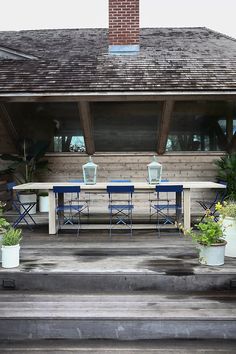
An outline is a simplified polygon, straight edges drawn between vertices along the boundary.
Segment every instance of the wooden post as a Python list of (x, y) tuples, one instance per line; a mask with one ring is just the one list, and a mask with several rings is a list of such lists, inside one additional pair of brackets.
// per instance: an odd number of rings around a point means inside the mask
[(228, 143), (230, 143), (233, 137), (233, 117), (232, 112), (231, 112), (227, 114), (226, 121), (226, 134)]
[(174, 101), (170, 100), (169, 101), (165, 101), (163, 104), (162, 113), (159, 125), (159, 129), (157, 145), (157, 153), (161, 155), (165, 153), (168, 136), (170, 127), (171, 118), (174, 106)]
[(229, 147), (228, 152), (231, 153), (236, 152), (236, 131), (233, 136), (229, 145)]
[(89, 102), (85, 101), (79, 101), (78, 104), (80, 119), (81, 124), (84, 135), (86, 150), (87, 154), (89, 155), (93, 155), (95, 151), (94, 139), (93, 134), (93, 124), (92, 119)]
[(13, 143), (16, 148), (18, 147), (17, 145), (19, 140), (19, 136), (14, 126), (11, 118), (4, 104), (5, 103), (0, 103), (0, 118), (2, 121)]

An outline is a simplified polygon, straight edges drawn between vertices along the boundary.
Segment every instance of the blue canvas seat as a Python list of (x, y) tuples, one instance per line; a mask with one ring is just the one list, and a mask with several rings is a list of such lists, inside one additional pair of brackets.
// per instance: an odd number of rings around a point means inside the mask
[[(110, 237), (112, 234), (112, 230), (116, 229), (117, 230), (122, 230), (127, 229), (132, 237), (132, 213), (134, 206), (132, 203), (132, 198), (134, 191), (134, 185), (108, 185), (107, 188), (107, 192), (109, 196), (109, 205), (108, 205), (110, 220)], [(117, 196), (120, 198), (117, 200)]]
[[(156, 216), (158, 230), (160, 231), (159, 225), (162, 223), (164, 225), (172, 225), (179, 221), (182, 213), (182, 199), (183, 185), (167, 185), (169, 186), (156, 185), (155, 189), (156, 193), (156, 201), (151, 204), (152, 214)], [(170, 193), (175, 194), (174, 200), (170, 197)], [(166, 199), (162, 198), (161, 193), (165, 193)]]
[[(80, 227), (80, 221), (81, 213), (84, 209), (84, 204), (80, 202), (79, 198), (80, 190), (80, 186), (54, 186), (53, 191), (56, 195), (56, 212), (58, 217), (57, 220), (58, 220), (57, 231), (63, 227), (67, 225), (77, 225), (77, 235), (79, 235)], [(63, 199), (66, 198), (66, 200)]]
[(17, 186), (15, 182), (11, 182), (7, 183), (7, 189), (11, 195), (11, 200), (13, 208), (17, 211), (18, 215), (18, 216), (12, 225), (15, 229), (21, 222), (24, 222), (28, 228), (32, 231), (33, 229), (32, 225), (36, 226), (36, 223), (32, 215), (30, 212), (32, 209), (37, 203), (38, 202), (30, 202), (24, 203), (20, 201), (19, 193), (16, 190), (14, 194), (13, 191), (13, 187)]

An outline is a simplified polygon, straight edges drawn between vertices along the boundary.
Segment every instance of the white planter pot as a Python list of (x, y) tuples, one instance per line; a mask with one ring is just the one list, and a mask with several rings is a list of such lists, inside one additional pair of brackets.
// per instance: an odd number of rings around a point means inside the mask
[(215, 266), (219, 266), (224, 264), (225, 249), (226, 243), (227, 242), (221, 242), (223, 243), (216, 244), (209, 246), (204, 246), (200, 245), (198, 246), (199, 250), (199, 262), (204, 265)]
[(225, 256), (232, 257), (236, 257), (236, 219), (231, 217), (226, 217), (222, 219), (223, 232), (225, 237), (225, 240), (227, 243), (225, 251)]
[(11, 268), (18, 267), (19, 265), (19, 254), (20, 248), (19, 243), (18, 245), (10, 246), (2, 246), (2, 267), (5, 268)]
[(48, 212), (49, 210), (49, 197), (47, 196), (39, 196), (39, 211), (42, 212)]
[[(26, 204), (32, 202), (37, 202), (37, 195), (34, 193), (20, 193), (19, 195), (19, 199), (21, 203), (26, 203), (24, 206), (26, 208), (29, 206)], [(36, 214), (36, 203), (31, 210), (30, 209), (29, 214)], [(24, 211), (24, 208), (22, 207), (20, 207), (20, 209), (21, 215)]]
[(2, 250), (1, 252), (2, 243), (3, 233), (0, 233), (0, 262), (2, 262)]

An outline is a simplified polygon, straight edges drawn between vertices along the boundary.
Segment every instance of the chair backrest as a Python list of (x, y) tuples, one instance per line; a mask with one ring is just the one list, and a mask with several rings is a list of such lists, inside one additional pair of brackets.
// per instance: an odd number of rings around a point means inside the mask
[(155, 189), (157, 193), (164, 192), (173, 192), (177, 193), (178, 192), (182, 192), (183, 190), (183, 185), (167, 185), (169, 186), (156, 185), (156, 188)]
[(132, 185), (114, 185), (108, 185), (107, 188), (107, 192), (109, 195), (112, 194), (131, 194), (131, 196), (134, 192), (134, 186)]
[(68, 193), (80, 193), (80, 186), (53, 186), (53, 192), (56, 193), (63, 193), (61, 194)]

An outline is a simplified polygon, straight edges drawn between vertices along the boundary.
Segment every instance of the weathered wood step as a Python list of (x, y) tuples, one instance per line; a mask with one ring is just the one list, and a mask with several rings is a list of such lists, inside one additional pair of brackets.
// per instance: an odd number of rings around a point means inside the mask
[(72, 340), (29, 340), (25, 341), (2, 341), (0, 344), (0, 350), (1, 354), (35, 354), (59, 354), (63, 353), (90, 354), (151, 354), (155, 353), (168, 354), (192, 354), (205, 353), (213, 354), (217, 353), (226, 354), (231, 354), (235, 353), (236, 341), (232, 340), (152, 340), (140, 341), (94, 340), (92, 341), (88, 340), (82, 341)]
[(91, 339), (119, 339), (124, 340), (174, 338), (219, 338), (236, 339), (236, 292), (200, 293), (187, 294), (179, 293), (175, 295), (165, 294), (140, 294), (134, 295), (114, 294), (110, 295), (104, 294), (33, 294), (14, 292), (5, 292), (0, 297), (0, 339), (52, 338)]

